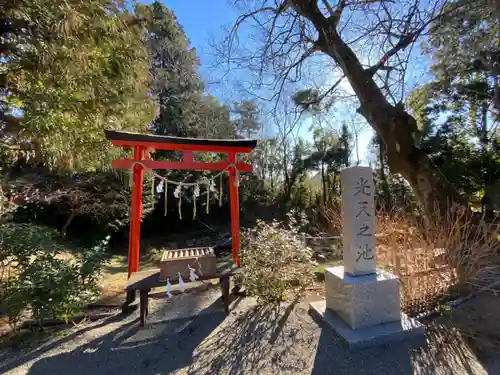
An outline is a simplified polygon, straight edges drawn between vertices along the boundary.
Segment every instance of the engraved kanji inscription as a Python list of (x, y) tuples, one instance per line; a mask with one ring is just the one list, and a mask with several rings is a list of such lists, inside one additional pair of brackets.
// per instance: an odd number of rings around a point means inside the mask
[(358, 202), (359, 207), (357, 208), (359, 209), (357, 215), (356, 213), (356, 217), (360, 217), (363, 214), (369, 217), (372, 215), (367, 211), (368, 206), (368, 202), (366, 201), (360, 201), (362, 202)]
[(357, 236), (372, 236), (373, 234), (370, 228), (367, 224), (363, 223), (364, 224), (361, 224), (357, 234)]
[(367, 244), (363, 245), (365, 246), (359, 246), (357, 253), (357, 256), (356, 261), (357, 263), (360, 259), (369, 260), (375, 259), (374, 258), (373, 249)]
[(368, 182), (365, 178), (361, 177), (360, 178), (356, 183), (355, 191), (354, 192), (353, 196), (363, 195), (364, 196), (371, 196), (370, 188), (371, 190), (371, 188)]

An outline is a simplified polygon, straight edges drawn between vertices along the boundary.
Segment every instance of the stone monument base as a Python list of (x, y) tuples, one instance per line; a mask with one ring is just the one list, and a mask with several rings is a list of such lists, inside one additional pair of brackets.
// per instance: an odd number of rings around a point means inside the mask
[(353, 329), (346, 324), (336, 313), (326, 308), (326, 301), (318, 301), (310, 304), (310, 314), (321, 323), (332, 329), (353, 349), (360, 349), (388, 344), (399, 341), (412, 339), (411, 344), (417, 346), (425, 345), (425, 327), (419, 322), (403, 313), (402, 312), (400, 320), (376, 325), (358, 329)]
[(378, 269), (374, 273), (361, 276), (350, 276), (344, 272), (344, 266), (329, 268), (325, 270), (325, 301), (315, 302), (310, 305), (313, 315), (320, 318), (344, 338), (352, 347), (363, 347), (377, 345), (406, 338), (413, 335), (424, 337), (425, 330), (423, 325), (401, 313), (400, 308), (400, 302), (399, 279), (391, 273)]
[(358, 276), (352, 276), (344, 272), (344, 266), (338, 266), (325, 269), (325, 289), (326, 305), (328, 309), (337, 313), (344, 321), (349, 326), (354, 329), (400, 320), (400, 290), (399, 279), (394, 275), (388, 272), (378, 269), (374, 273)]

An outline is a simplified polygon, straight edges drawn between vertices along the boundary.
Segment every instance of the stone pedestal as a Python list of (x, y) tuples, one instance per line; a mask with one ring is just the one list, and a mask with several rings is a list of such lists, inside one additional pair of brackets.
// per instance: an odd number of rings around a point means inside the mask
[(326, 308), (325, 300), (310, 303), (310, 312), (313, 317), (326, 326), (335, 332), (348, 344), (351, 349), (361, 349), (390, 344), (396, 342), (411, 340), (409, 342), (410, 346), (415, 347), (422, 346), (426, 344), (424, 326), (416, 320), (409, 317), (402, 313), (400, 320), (367, 327), (359, 329), (353, 329), (346, 324), (339, 316), (331, 310)]
[(379, 269), (373, 274), (361, 276), (352, 276), (344, 272), (344, 266), (325, 269), (325, 281), (326, 297), (324, 301), (314, 302), (309, 305), (313, 316), (317, 317), (338, 334), (353, 348), (362, 348), (379, 345), (410, 338), (419, 339), (418, 343), (424, 343), (425, 337), (424, 325), (400, 312), (400, 302), (399, 279), (390, 273)]
[(377, 270), (375, 274), (354, 277), (344, 273), (344, 266), (325, 269), (326, 307), (337, 313), (351, 328), (355, 329), (399, 320), (401, 315), (400, 308), (400, 302), (399, 281), (397, 277), (383, 270)]

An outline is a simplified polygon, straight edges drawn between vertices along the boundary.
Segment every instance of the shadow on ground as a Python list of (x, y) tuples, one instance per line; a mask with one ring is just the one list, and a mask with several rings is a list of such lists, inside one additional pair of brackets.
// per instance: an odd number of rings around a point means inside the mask
[[(283, 340), (283, 331), (296, 304), (291, 304), (285, 309), (254, 306), (237, 315), (231, 322), (209, 336), (196, 350), (193, 354), (193, 366), (188, 370), (189, 375), (202, 374), (206, 375), (226, 373), (235, 374), (278, 374), (283, 372), (290, 373), (303, 373), (309, 366), (308, 361), (301, 360), (300, 347), (289, 335), (290, 340)], [(288, 357), (296, 353), (297, 361), (291, 362)]]
[(216, 301), (213, 306), (209, 306), (194, 317), (181, 317), (154, 323), (145, 328), (140, 328), (136, 320), (120, 322), (118, 317), (106, 320), (97, 326), (80, 330), (69, 336), (52, 343), (0, 368), (0, 373), (5, 373), (39, 357), (58, 347), (64, 351), (65, 345), (85, 335), (94, 332), (107, 325), (114, 325), (118, 328), (97, 337), (69, 351), (40, 359), (33, 363), (26, 373), (31, 375), (68, 374), (153, 374), (161, 373), (168, 374), (191, 364), (193, 351), (207, 335), (211, 333), (224, 319), (226, 315), (218, 308), (221, 301)]
[(425, 374), (496, 374), (500, 373), (499, 357), (482, 358), (478, 356), (476, 350), (465, 337), (460, 333), (460, 329), (450, 320), (445, 318), (435, 320), (427, 325), (427, 339), (429, 343), (428, 347), (424, 350), (419, 351), (417, 355), (413, 357), (414, 374)]
[(409, 374), (421, 375), (498, 374), (498, 367), (487, 367), (479, 361), (473, 352), (461, 337), (447, 325), (433, 325), (429, 327), (427, 343), (424, 347), (416, 347), (414, 342), (409, 341), (370, 349), (358, 350), (351, 350), (329, 328), (322, 329), (315, 324), (307, 313), (307, 307), (302, 304), (295, 306), (291, 305), (286, 309), (279, 311), (255, 307), (238, 316), (234, 321), (205, 340), (195, 351), (193, 364), (188, 374), (219, 374), (226, 370), (231, 374), (304, 374), (323, 375), (327, 374), (344, 375), (360, 374), (389, 375)]
[(429, 330), (428, 346), (414, 350), (410, 343), (356, 351), (349, 350), (332, 331), (319, 327), (308, 314), (306, 304), (290, 304), (281, 308), (257, 307), (249, 298), (235, 301), (231, 315), (227, 317), (222, 313), (220, 299), (200, 305), (200, 296), (179, 296), (189, 305), (169, 306), (164, 303), (157, 314), (160, 318), (168, 315), (169, 319), (157, 322), (143, 329), (139, 328), (135, 319), (119, 321), (117, 317), (80, 330), (69, 336), (40, 348), (0, 367), (0, 373), (40, 375), (61, 374), (107, 374), (111, 375), (188, 374), (192, 375), (225, 374), (257, 374), (261, 375), (290, 374), (339, 375), (350, 374), (397, 375), (401, 374), (428, 375), (495, 374), (493, 367), (486, 370), (455, 332), (446, 326), (431, 326)]
[(418, 347), (411, 341), (406, 341), (396, 344), (356, 351), (352, 351), (336, 343), (341, 340), (326, 328), (321, 332), (314, 364), (311, 374), (316, 375), (333, 374), (337, 375), (358, 374), (389, 375), (466, 375), (479, 375), (496, 374), (493, 369), (489, 370), (484, 364), (480, 362), (467, 345), (460, 337), (449, 331), (449, 327), (431, 325), (428, 329), (426, 345)]
[(455, 308), (450, 316), (445, 319), (443, 317), (439, 320), (447, 320), (453, 326), (466, 338), (471, 347), (478, 356), (486, 360), (494, 358), (500, 358), (500, 304), (499, 291), (486, 291)]

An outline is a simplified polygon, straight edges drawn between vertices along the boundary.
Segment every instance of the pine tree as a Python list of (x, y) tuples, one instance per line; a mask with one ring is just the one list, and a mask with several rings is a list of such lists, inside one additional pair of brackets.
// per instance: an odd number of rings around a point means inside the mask
[(187, 38), (173, 11), (159, 1), (155, 1), (150, 5), (141, 4), (136, 6), (136, 13), (140, 19), (145, 29), (145, 38), (151, 58), (151, 73), (153, 77), (153, 83), (152, 90), (157, 98), (159, 106), (159, 110), (151, 128), (154, 133), (162, 135), (183, 136), (207, 138), (235, 138), (234, 124), (230, 121), (229, 108), (221, 104), (214, 96), (203, 94), (204, 85), (198, 74), (199, 60), (194, 49)]
[(254, 137), (257, 133), (262, 127), (262, 121), (260, 117), (260, 110), (257, 102), (252, 100), (244, 100), (238, 103), (234, 103), (233, 108), (233, 113), (239, 117), (235, 121), (236, 126), (238, 134), (241, 136), (248, 138)]
[(139, 4), (136, 8), (136, 13), (141, 20), (146, 30), (146, 40), (151, 58), (151, 71), (153, 78), (153, 84), (152, 89), (158, 99), (159, 107), (158, 115), (152, 125), (152, 130), (155, 134), (181, 136), (194, 136), (192, 126), (198, 98), (203, 87), (202, 83), (197, 73), (198, 62), (195, 49), (191, 47), (181, 26), (178, 22), (174, 13), (158, 0), (149, 5)]

